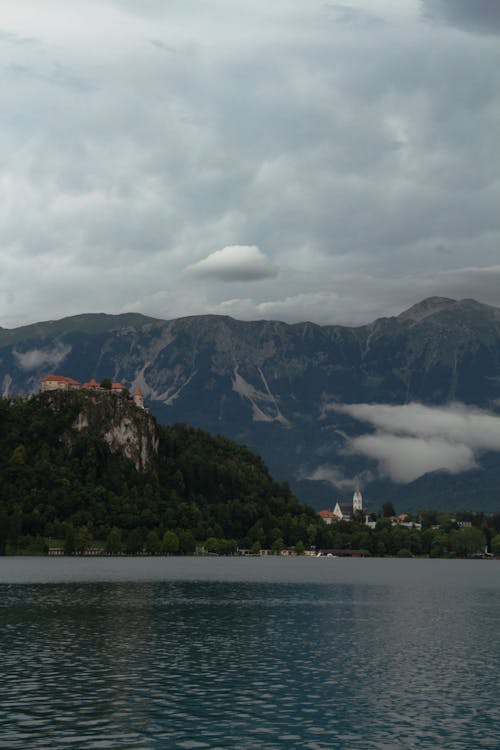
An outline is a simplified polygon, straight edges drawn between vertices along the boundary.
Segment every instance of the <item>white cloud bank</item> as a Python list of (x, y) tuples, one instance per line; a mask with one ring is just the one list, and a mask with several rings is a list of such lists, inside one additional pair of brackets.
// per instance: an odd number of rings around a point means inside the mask
[(437, 470), (446, 470), (454, 474), (476, 467), (478, 455), (486, 451), (500, 451), (500, 415), (456, 403), (445, 407), (430, 407), (415, 403), (398, 406), (371, 404), (331, 405), (329, 409), (347, 414), (356, 419), (373, 425), (377, 430), (373, 433), (361, 435), (350, 440), (350, 449), (377, 461), (381, 473), (400, 483), (410, 482), (427, 473)]
[(50, 349), (34, 349), (23, 352), (13, 351), (13, 355), (20, 369), (27, 371), (32, 371), (44, 366), (57, 367), (67, 356), (71, 350), (71, 346), (60, 344)]
[(224, 281), (238, 281), (242, 282), (253, 281), (268, 278), (274, 278), (277, 274), (277, 269), (259, 247), (252, 245), (231, 245), (214, 252), (198, 262), (187, 267), (186, 271), (192, 275)]

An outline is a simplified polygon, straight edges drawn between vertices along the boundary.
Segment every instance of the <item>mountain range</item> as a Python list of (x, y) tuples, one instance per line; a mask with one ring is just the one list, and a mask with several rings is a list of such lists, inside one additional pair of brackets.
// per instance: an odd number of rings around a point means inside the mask
[(500, 491), (500, 309), (474, 301), (432, 297), (413, 306), (396, 317), (381, 318), (360, 327), (322, 326), (307, 322), (292, 325), (274, 321), (245, 322), (222, 316), (204, 315), (166, 321), (132, 313), (121, 315), (87, 314), (10, 329), (0, 328), (0, 383), (3, 397), (26, 396), (38, 390), (41, 377), (51, 372), (68, 375), (81, 381), (109, 377), (143, 393), (148, 407), (163, 424), (182, 422), (233, 438), (262, 455), (276, 479), (287, 479), (298, 496), (318, 507), (332, 507), (335, 501), (349, 498), (357, 484), (361, 486), (367, 506), (375, 509), (390, 499), (400, 511), (428, 507), (451, 509), (499, 510)]

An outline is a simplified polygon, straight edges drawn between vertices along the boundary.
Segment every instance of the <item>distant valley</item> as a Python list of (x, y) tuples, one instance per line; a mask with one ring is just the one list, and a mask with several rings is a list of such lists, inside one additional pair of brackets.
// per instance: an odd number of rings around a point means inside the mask
[(133, 389), (140, 388), (151, 411), (165, 424), (183, 422), (235, 439), (262, 455), (276, 479), (287, 479), (300, 499), (319, 507), (331, 507), (336, 499), (351, 498), (354, 486), (360, 483), (367, 506), (375, 509), (390, 499), (399, 511), (430, 507), (448, 509), (499, 510), (500, 499), (500, 309), (469, 300), (429, 298), (393, 318), (383, 318), (361, 327), (321, 326), (306, 322), (293, 325), (272, 321), (241, 322), (228, 317), (200, 316), (164, 321), (133, 314), (118, 315), (90, 314), (0, 331), (0, 383), (3, 397), (26, 396), (38, 390), (40, 379), (52, 371), (82, 380), (109, 377)]

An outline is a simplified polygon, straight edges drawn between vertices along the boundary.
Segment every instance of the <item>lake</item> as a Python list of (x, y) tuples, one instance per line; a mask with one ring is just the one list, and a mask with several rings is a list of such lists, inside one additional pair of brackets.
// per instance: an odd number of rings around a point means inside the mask
[(72, 749), (251, 749), (306, 748), (311, 750), (496, 749), (500, 748), (500, 636), (500, 564), (496, 561), (299, 558), (18, 558), (0, 557), (0, 748)]

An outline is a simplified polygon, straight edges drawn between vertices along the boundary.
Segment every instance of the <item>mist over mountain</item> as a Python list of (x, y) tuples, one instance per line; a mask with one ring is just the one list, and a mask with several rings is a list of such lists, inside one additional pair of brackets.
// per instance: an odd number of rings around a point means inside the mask
[(38, 390), (40, 378), (52, 371), (81, 380), (109, 377), (143, 393), (149, 407), (162, 423), (183, 422), (236, 439), (262, 455), (276, 479), (288, 479), (299, 497), (319, 507), (350, 496), (356, 483), (361, 485), (367, 506), (374, 508), (391, 499), (399, 510), (427, 507), (498, 510), (500, 477), (500, 309), (471, 300), (431, 297), (392, 318), (382, 318), (361, 327), (321, 326), (307, 322), (291, 325), (275, 321), (242, 322), (229, 317), (206, 315), (166, 321), (135, 314), (116, 315), (88, 314), (11, 329), (0, 328), (0, 383), (3, 397), (26, 396)]

